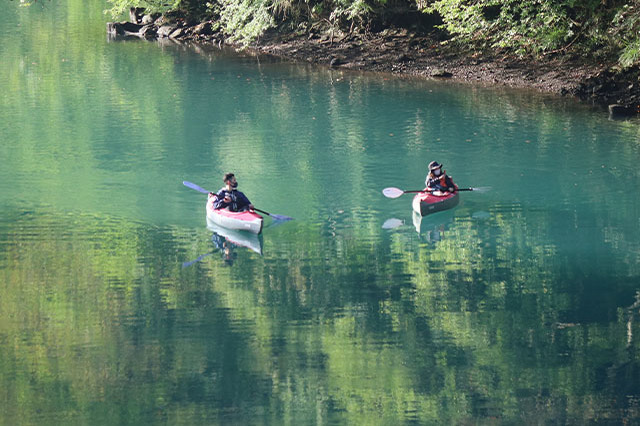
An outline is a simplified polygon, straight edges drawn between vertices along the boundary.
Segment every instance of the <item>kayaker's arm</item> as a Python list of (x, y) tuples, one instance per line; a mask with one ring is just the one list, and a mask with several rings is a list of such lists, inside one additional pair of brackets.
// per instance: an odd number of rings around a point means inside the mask
[(237, 190), (236, 195), (236, 200), (238, 207), (239, 211), (240, 210), (247, 208), (253, 210), (253, 205), (245, 194)]
[(456, 192), (456, 187), (452, 180), (448, 175), (445, 175), (437, 178), (427, 177), (426, 182), (426, 189), (430, 191), (437, 191), (445, 193), (448, 192)]
[(214, 209), (217, 209), (216, 210), (225, 208), (229, 206), (231, 201), (227, 196), (225, 189), (221, 189), (216, 195), (215, 193), (216, 199), (214, 202)]

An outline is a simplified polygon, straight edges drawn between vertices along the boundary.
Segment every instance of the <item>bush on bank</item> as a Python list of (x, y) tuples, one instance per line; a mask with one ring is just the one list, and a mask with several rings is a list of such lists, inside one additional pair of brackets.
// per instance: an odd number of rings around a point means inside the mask
[[(418, 31), (437, 31), (445, 43), (455, 43), (475, 50), (497, 50), (521, 56), (538, 56), (552, 54), (579, 54), (595, 61), (616, 60), (623, 69), (640, 63), (640, 0), (384, 0), (140, 0), (109, 0), (112, 6), (110, 13), (116, 17), (132, 7), (144, 7), (148, 13), (179, 11), (190, 19), (201, 20), (211, 19), (219, 25), (218, 30), (234, 40), (247, 44), (257, 39), (269, 29), (276, 27), (283, 31), (308, 30), (314, 26), (323, 26), (330, 29), (376, 31), (391, 25), (406, 27)], [(420, 14), (427, 19), (414, 19)]]

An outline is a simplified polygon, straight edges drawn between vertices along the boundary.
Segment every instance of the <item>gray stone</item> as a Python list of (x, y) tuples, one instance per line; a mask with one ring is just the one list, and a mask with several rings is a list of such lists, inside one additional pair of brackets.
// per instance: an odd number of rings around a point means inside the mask
[(194, 34), (205, 35), (211, 35), (213, 34), (213, 30), (212, 26), (210, 22), (205, 22), (195, 26), (193, 30)]
[(157, 35), (160, 38), (164, 38), (169, 37), (170, 34), (177, 29), (177, 26), (173, 25), (162, 25), (162, 26), (158, 28)]
[(443, 69), (434, 69), (431, 73), (430, 75), (433, 77), (446, 78), (452, 77), (453, 75), (452, 73)]
[(148, 14), (143, 16), (140, 23), (143, 25), (148, 25), (153, 23), (154, 21), (154, 19), (152, 15), (151, 15)]
[(137, 35), (142, 27), (142, 25), (132, 23), (128, 22), (107, 22), (107, 33), (110, 35), (116, 35), (120, 36), (129, 35)]
[(156, 37), (157, 33), (157, 28), (156, 26), (152, 24), (151, 24), (143, 26), (140, 30), (139, 33), (140, 36), (145, 38), (146, 39), (152, 39)]

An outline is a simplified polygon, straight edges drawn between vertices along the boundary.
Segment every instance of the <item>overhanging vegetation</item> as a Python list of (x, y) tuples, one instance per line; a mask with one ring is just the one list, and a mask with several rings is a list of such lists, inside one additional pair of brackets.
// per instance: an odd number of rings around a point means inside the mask
[[(615, 0), (435, 0), (175, 0), (171, 1), (149, 0), (109, 0), (112, 5), (110, 11), (115, 17), (132, 7), (143, 7), (148, 12), (180, 11), (193, 20), (211, 19), (218, 23), (222, 32), (232, 39), (245, 43), (253, 42), (268, 30), (275, 27), (285, 31), (307, 30), (313, 26), (323, 25), (332, 29), (374, 31), (391, 25), (410, 27), (418, 31), (437, 31), (442, 33), (445, 43), (456, 43), (474, 50), (498, 49), (506, 53), (524, 56), (535, 56), (567, 53), (585, 55), (594, 60), (617, 60), (622, 67), (629, 67), (637, 63), (640, 57), (640, 2)], [(408, 19), (422, 13), (432, 19)]]

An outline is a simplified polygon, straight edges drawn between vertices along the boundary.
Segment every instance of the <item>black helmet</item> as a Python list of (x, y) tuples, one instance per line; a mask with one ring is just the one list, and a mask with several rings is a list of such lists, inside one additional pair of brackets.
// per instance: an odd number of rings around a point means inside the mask
[(436, 161), (431, 161), (433, 162), (429, 163), (429, 170), (432, 171), (434, 170), (442, 167), (443, 166)]

